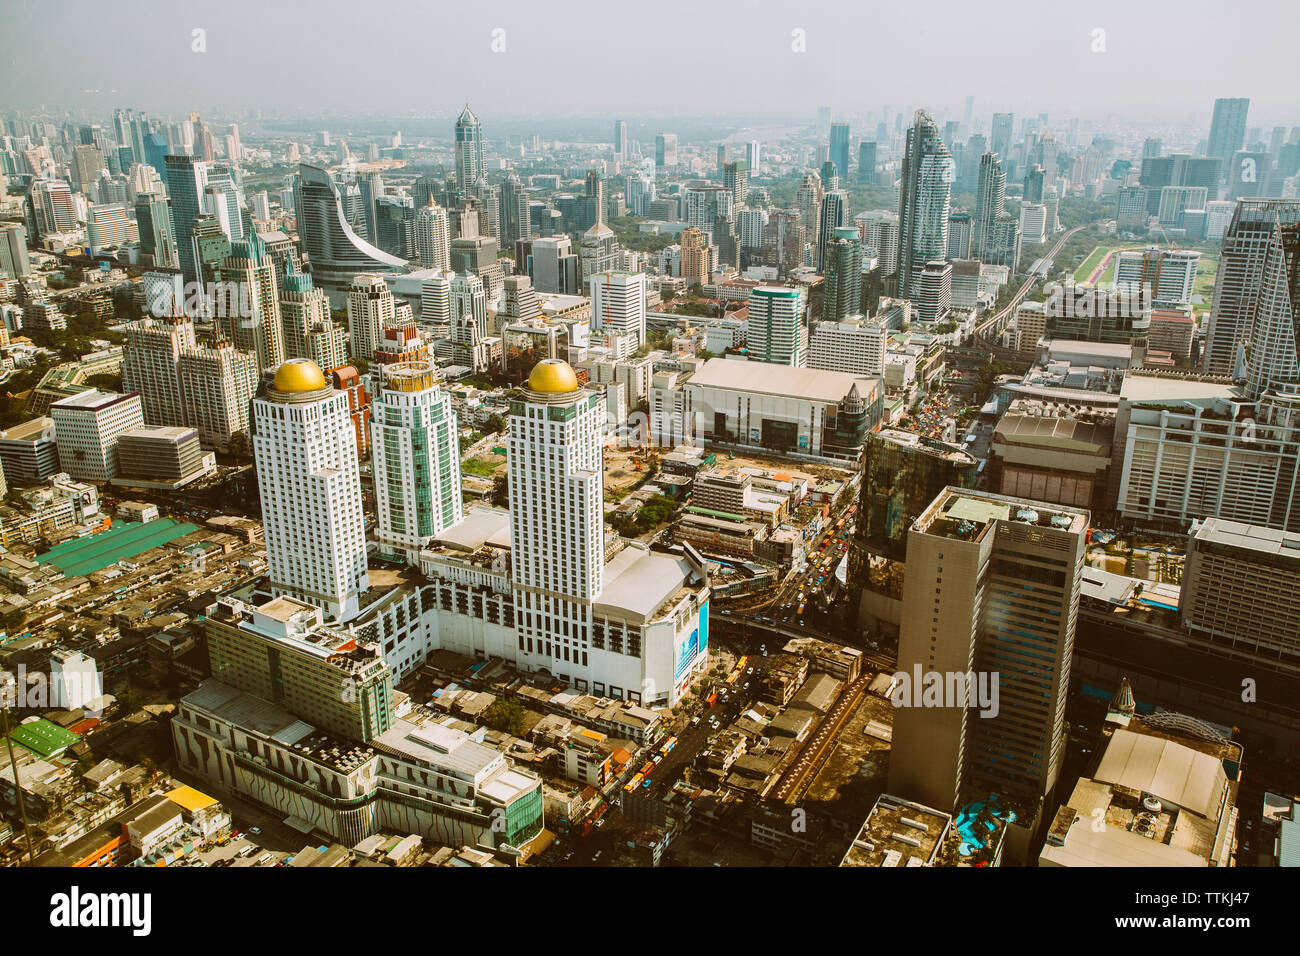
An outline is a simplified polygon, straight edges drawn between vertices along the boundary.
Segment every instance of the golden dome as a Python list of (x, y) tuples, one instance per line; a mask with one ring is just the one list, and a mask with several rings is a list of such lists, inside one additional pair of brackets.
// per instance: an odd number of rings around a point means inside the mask
[(528, 387), (533, 391), (545, 393), (561, 393), (573, 391), (579, 388), (578, 380), (575, 372), (568, 363), (560, 359), (544, 359), (536, 365), (529, 376)]
[(277, 391), (289, 393), (309, 392), (327, 387), (327, 380), (318, 365), (309, 359), (295, 358), (284, 362), (276, 372), (273, 386)]

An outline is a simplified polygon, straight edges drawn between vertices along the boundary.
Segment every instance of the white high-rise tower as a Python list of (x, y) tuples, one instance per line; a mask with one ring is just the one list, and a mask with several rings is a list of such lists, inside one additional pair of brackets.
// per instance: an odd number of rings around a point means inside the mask
[(447, 271), (450, 267), (450, 236), (448, 218), (446, 210), (431, 199), (429, 205), (417, 211), (413, 225), (413, 237), (414, 253), (422, 268), (434, 268)]
[(509, 482), (512, 570), (520, 658), (554, 673), (583, 674), (589, 669), (593, 600), (602, 591), (604, 575), (602, 429), (606, 413), (601, 393), (582, 389), (572, 368), (560, 359), (546, 359), (534, 368), (520, 398), (511, 401), (509, 439)]
[(277, 596), (288, 595), (322, 608), (327, 614), (346, 622), (360, 613), (360, 597), (369, 588), (369, 581), (356, 440), (347, 395), (330, 387), (318, 365), (306, 359), (292, 359), (279, 366), (266, 397), (253, 400), (255, 431), (253, 442), (272, 592)]

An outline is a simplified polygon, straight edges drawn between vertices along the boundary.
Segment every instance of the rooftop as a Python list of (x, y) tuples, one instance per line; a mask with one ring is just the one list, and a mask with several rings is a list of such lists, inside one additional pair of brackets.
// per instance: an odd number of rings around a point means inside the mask
[(884, 793), (878, 800), (858, 832), (840, 864), (844, 867), (918, 867), (932, 863), (938, 851), (940, 842), (951, 825), (952, 815)]
[(789, 397), (831, 404), (841, 402), (855, 384), (865, 400), (880, 390), (880, 379), (841, 372), (721, 358), (713, 358), (706, 361), (688, 381), (688, 385), (727, 389)]

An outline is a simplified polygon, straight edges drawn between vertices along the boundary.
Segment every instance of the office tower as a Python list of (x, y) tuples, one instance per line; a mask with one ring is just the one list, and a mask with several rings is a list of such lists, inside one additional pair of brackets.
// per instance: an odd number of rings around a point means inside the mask
[(413, 247), (416, 259), (422, 268), (433, 268), (446, 271), (450, 266), (450, 244), (447, 211), (430, 199), (430, 203), (417, 211), (412, 228)]
[(94, 482), (107, 482), (117, 476), (117, 441), (122, 433), (144, 424), (140, 395), (102, 392), (92, 388), (51, 404), (50, 415), (53, 419), (61, 469), (76, 480)]
[(751, 360), (804, 368), (807, 363), (808, 331), (805, 322), (805, 305), (803, 289), (796, 287), (759, 286), (751, 289), (748, 300), (747, 349)]
[(122, 358), (122, 385), (125, 392), (139, 393), (144, 423), (156, 426), (183, 426), (192, 424), (179, 373), (180, 358), (184, 351), (196, 346), (194, 326), (186, 316), (177, 316), (128, 323)]
[(1142, 156), (1143, 159), (1160, 157), (1162, 153), (1162, 141), (1157, 138), (1148, 138), (1143, 141)]
[(535, 287), (540, 292), (574, 294), (579, 293), (578, 256), (573, 253), (571, 240), (566, 236), (539, 237), (531, 241), (531, 251), (527, 258), (528, 271)]
[(859, 146), (858, 163), (858, 183), (866, 185), (875, 185), (877, 181), (876, 172), (876, 159), (877, 145), (875, 141), (862, 141)]
[(86, 222), (89, 251), (93, 256), (106, 249), (116, 249), (128, 240), (131, 221), (124, 203), (88, 205)]
[(1020, 230), (1023, 243), (1043, 243), (1046, 238), (1046, 208), (1042, 203), (1024, 202), (1020, 208)]
[(205, 209), (204, 195), (209, 169), (207, 164), (185, 155), (169, 155), (165, 157), (166, 179), (169, 193), (173, 235), (177, 246), (177, 258), (179, 267), (186, 281), (192, 283), (203, 282), (194, 245), (194, 224)]
[(1038, 203), (1042, 201), (1045, 186), (1047, 179), (1046, 171), (1043, 166), (1036, 164), (1026, 174), (1024, 182), (1023, 201)]
[(0, 276), (16, 279), (24, 278), (31, 272), (26, 240), (26, 231), (20, 223), (0, 223)]
[(1295, 222), (1295, 209), (1287, 209), (1287, 222), (1283, 225), (1281, 209), (1274, 214), (1259, 274), (1259, 284), (1251, 291), (1255, 298), (1253, 328), (1249, 341), (1245, 374), (1247, 394), (1256, 399), (1285, 384), (1300, 384), (1300, 223)]
[(643, 173), (637, 174), (629, 174), (626, 179), (626, 195), (629, 213), (638, 216), (648, 216), (650, 203), (654, 201), (656, 192), (655, 182), (653, 174)]
[(882, 376), (884, 371), (888, 332), (883, 325), (856, 316), (843, 321), (823, 321), (816, 324), (810, 334), (807, 368), (836, 371), (860, 376)]
[(1006, 156), (1010, 155), (1012, 143), (1014, 120), (1014, 113), (993, 113), (988, 151), (999, 156)]
[(334, 323), (326, 294), (315, 287), (310, 275), (299, 271), (291, 261), (285, 276), (279, 287), (279, 303), (285, 359), (298, 358), (309, 359), (322, 369), (333, 369), (348, 364), (347, 334), (344, 328)]
[(621, 161), (626, 159), (628, 154), (628, 127), (625, 121), (619, 120), (614, 122), (613, 135), (613, 153), (615, 159)]
[(204, 211), (217, 220), (228, 237), (234, 242), (245, 238), (245, 232), (240, 192), (230, 167), (224, 164), (214, 164), (209, 168), (203, 192)]
[(479, 120), (466, 104), (455, 124), (455, 160), (457, 185), (463, 193), (473, 188), (486, 173), (486, 167), (482, 129)]
[(450, 285), (450, 337), (453, 361), (479, 372), (487, 370), (490, 365), (490, 350), (486, 340), (489, 336), (487, 313), (487, 298), (483, 281), (479, 276), (469, 272), (456, 274)]
[(1172, 186), (1161, 187), (1157, 213), (1160, 224), (1164, 226), (1181, 227), (1183, 211), (1204, 209), (1207, 199), (1206, 187)]
[(761, 143), (756, 140), (752, 140), (746, 143), (746, 157), (745, 159), (750, 175), (758, 176), (762, 174), (761, 163)]
[(983, 250), (984, 256), (982, 261), (988, 264), (1007, 266), (1013, 276), (1018, 270), (1021, 248), (1021, 240), (1019, 220), (1015, 216), (1003, 215), (994, 220), (989, 233), (989, 239)]
[(821, 320), (833, 322), (861, 312), (861, 278), (863, 258), (861, 237), (856, 226), (842, 226), (834, 228), (824, 250), (824, 279)]
[(330, 386), (318, 366), (306, 359), (293, 359), (280, 366), (265, 397), (253, 400), (255, 466), (259, 485), (271, 588), (275, 596), (287, 595), (317, 607), (345, 623), (360, 612), (360, 598), (369, 587), (364, 520), (354, 428), (346, 395)]
[[(285, 359), (282, 321), (274, 263), (259, 235), (253, 232), (248, 239), (232, 242), (230, 255), (217, 268), (218, 279), (215, 324), (221, 335), (242, 350), (252, 352), (257, 358), (259, 370), (265, 372), (278, 367)], [(231, 302), (225, 296), (234, 287), (239, 293), (238, 302)]]
[(94, 145), (78, 145), (73, 148), (72, 160), (69, 169), (73, 185), (88, 198), (92, 198), (92, 186), (98, 180), (100, 173), (106, 166), (104, 154)]
[(796, 194), (796, 203), (800, 216), (801, 223), (806, 235), (815, 241), (819, 234), (823, 190), (820, 178), (816, 174), (809, 172), (804, 174)]
[(450, 322), (450, 285), (454, 274), (448, 271), (443, 271), (421, 278), (421, 292), (419, 317), (422, 322), (433, 326), (445, 336)]
[(342, 307), (353, 280), (357, 275), (404, 271), (406, 261), (385, 252), (358, 236), (347, 220), (340, 191), (330, 175), (323, 168), (301, 163), (295, 182), (295, 209), (301, 246), (310, 262), (314, 283), (328, 294), (332, 307)]
[(1121, 250), (1115, 255), (1114, 286), (1116, 290), (1138, 293), (1145, 289), (1150, 289), (1151, 304), (1158, 309), (1189, 305), (1199, 267), (1200, 252), (1158, 248), (1153, 246), (1143, 250)]
[(744, 160), (723, 164), (723, 180), (724, 188), (731, 192), (733, 203), (733, 208), (738, 208), (745, 203), (748, 192), (748, 183), (749, 169), (747, 164)]
[(1196, 637), (1231, 647), (1235, 653), (1245, 652), (1261, 663), (1300, 658), (1300, 535), (1217, 518), (1208, 518), (1194, 523), (1189, 537), (1179, 600), (1180, 616), (1185, 627)]
[(539, 298), (531, 280), (527, 276), (516, 275), (505, 278), (504, 283), (503, 314), (511, 320), (525, 322), (538, 318), (542, 315)]
[(644, 274), (606, 271), (591, 275), (588, 279), (589, 292), (591, 299), (591, 329), (593, 333), (635, 336), (638, 347), (645, 342), (645, 320), (646, 278)]
[[(540, 361), (530, 375), (522, 397), (511, 401), (508, 445), (512, 584), (515, 596), (515, 616), (518, 639), (525, 654), (554, 673), (584, 672), (593, 664), (589, 657), (593, 644), (593, 602), (603, 589), (605, 571), (602, 438), (607, 411), (601, 394), (582, 389), (572, 368), (558, 358)], [(604, 649), (606, 634), (595, 646)]]
[(692, 228), (711, 235), (715, 220), (719, 218), (730, 218), (734, 216), (734, 204), (732, 192), (727, 188), (715, 185), (690, 187), (684, 194), (683, 220)]
[(863, 240), (864, 251), (873, 249), (878, 259), (882, 277), (887, 278), (896, 276), (898, 263), (898, 220), (894, 214), (885, 212), (877, 214), (863, 213), (856, 218)]
[(417, 210), (422, 209), (432, 203), (436, 204), (438, 198), (443, 192), (443, 185), (434, 177), (426, 174), (421, 176), (414, 181), (411, 188), (411, 194), (414, 200), (414, 205)]
[(496, 239), (485, 236), (478, 236), (471, 238), (462, 237), (452, 240), (450, 255), (450, 270), (459, 273), (473, 273), (481, 278), (487, 295), (494, 299), (499, 291), (504, 277), (504, 272), (498, 257), (498, 245)]
[[(1052, 793), (1065, 753), (1064, 715), (1090, 512), (949, 486), (919, 515), (908, 534), (898, 666), (901, 687), (896, 687), (889, 791), (946, 810), (994, 792), (1034, 802)], [(921, 698), (925, 681), (938, 679), (938, 699)]]
[(849, 152), (850, 130), (848, 123), (832, 123), (830, 127), (830, 160), (835, 164), (838, 175), (841, 182), (848, 183), (849, 165)]
[(518, 240), (528, 238), (532, 232), (529, 214), (529, 200), (523, 184), (517, 173), (512, 171), (502, 185), (500, 192), (501, 248), (510, 249)]
[(768, 212), (761, 208), (744, 208), (737, 211), (736, 223), (741, 250), (749, 250), (751, 257), (760, 253), (763, 245), (764, 230), (769, 218)]
[(711, 254), (708, 234), (694, 228), (686, 228), (680, 235), (681, 261), (681, 277), (687, 280), (688, 284), (704, 283), (708, 278), (712, 270)]
[(142, 257), (147, 257), (150, 264), (158, 268), (178, 268), (177, 252), (168, 200), (160, 193), (146, 192), (137, 196), (134, 208)]
[(677, 134), (662, 133), (656, 135), (656, 144), (655, 163), (657, 172), (673, 171), (677, 164)]
[[(1292, 200), (1243, 200), (1238, 203), (1223, 238), (1211, 309), (1205, 323), (1205, 342), (1202, 367), (1206, 373), (1242, 378), (1246, 376), (1245, 350), (1251, 345), (1258, 321), (1264, 329), (1285, 315), (1285, 299), (1280, 288), (1273, 288), (1272, 280), (1289, 261), (1294, 269), (1294, 233), (1300, 223), (1300, 202)], [(1260, 381), (1273, 379), (1257, 361), (1256, 370)]]
[(78, 225), (76, 212), (69, 185), (62, 180), (42, 179), (33, 182), (29, 194), (29, 199), (36, 236), (41, 238), (51, 234), (64, 233), (75, 231)]
[(836, 189), (832, 189), (824, 193), (821, 204), (817, 249), (817, 269), (824, 274), (827, 248), (836, 230), (844, 226), (848, 219), (848, 192)]
[(346, 305), (351, 353), (354, 358), (368, 362), (372, 359), (384, 325), (393, 320), (395, 304), (393, 295), (382, 275), (362, 274), (355, 277), (347, 296)]
[(819, 173), (823, 193), (839, 189), (839, 182), (840, 178), (838, 169), (834, 163), (828, 159), (822, 163)]
[(918, 110), (912, 127), (908, 129), (905, 153), (902, 160), (899, 203), (899, 295), (910, 299), (915, 295), (915, 284), (928, 261), (943, 258), (947, 250), (949, 206), (954, 167), (952, 157), (939, 137), (937, 125), (925, 110)]
[(951, 213), (949, 217), (949, 240), (946, 258), (950, 260), (963, 260), (971, 257), (973, 221), (970, 213)]
[(914, 285), (915, 317), (918, 322), (927, 324), (944, 321), (951, 306), (951, 289), (953, 268), (952, 263), (942, 260), (933, 260), (926, 263), (925, 267), (917, 277)]
[(458, 428), (450, 397), (440, 386), (436, 366), (428, 361), (410, 361), (379, 367), (372, 379), (374, 391), (371, 406), (371, 459), (377, 518), (376, 536), (382, 551), (394, 551), (410, 563), (418, 563), (419, 550), (463, 518)]
[(1226, 170), (1235, 153), (1242, 148), (1245, 143), (1246, 125), (1250, 102), (1248, 98), (1220, 98), (1215, 101), (1206, 155), (1220, 159), (1222, 164), (1221, 169)]

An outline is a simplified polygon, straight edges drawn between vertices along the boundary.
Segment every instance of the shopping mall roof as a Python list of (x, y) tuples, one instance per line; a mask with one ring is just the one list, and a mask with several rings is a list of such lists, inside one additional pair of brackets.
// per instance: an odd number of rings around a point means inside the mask
[(38, 564), (56, 566), (68, 577), (86, 575), (112, 565), (121, 560), (130, 558), (198, 530), (197, 526), (188, 522), (179, 523), (169, 518), (158, 518), (144, 523), (126, 523), (94, 535), (63, 542), (37, 558)]

